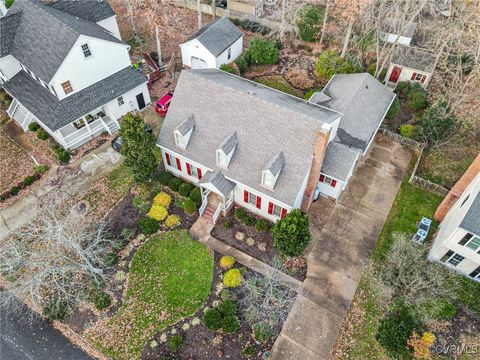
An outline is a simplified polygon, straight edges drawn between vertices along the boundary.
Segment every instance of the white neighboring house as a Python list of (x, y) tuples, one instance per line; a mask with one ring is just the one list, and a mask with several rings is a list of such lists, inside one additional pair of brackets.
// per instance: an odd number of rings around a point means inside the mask
[(397, 19), (390, 18), (385, 21), (382, 33), (381, 33), (383, 40), (389, 43), (394, 44), (405, 45), (409, 46), (411, 44), (416, 28), (416, 23), (412, 22), (408, 23), (403, 23)]
[[(480, 282), (480, 154), (471, 166), (440, 205), (435, 216), (438, 220), (438, 214), (442, 215), (446, 212), (435, 239), (429, 254), (429, 260), (440, 262), (464, 275)], [(463, 190), (457, 198), (456, 194), (459, 189)]]
[(4, 0), (0, 0), (0, 17), (1, 17), (5, 16), (7, 12), (7, 8), (6, 8)]
[(0, 83), (2, 88), (12, 96), (13, 100), (7, 112), (26, 132), (31, 121), (35, 121), (61, 145), (67, 149), (74, 149), (105, 132), (112, 134), (120, 128), (117, 119), (131, 111), (144, 109), (150, 101), (146, 78), (137, 70), (132, 68), (128, 51), (130, 46), (121, 40), (114, 12), (106, 1), (82, 1), (62, 0), (46, 3), (39, 1), (16, 1), (4, 17), (0, 18)]
[(415, 47), (398, 45), (395, 49), (391, 59), (390, 64), (385, 77), (386, 84), (390, 87), (395, 88), (398, 82), (409, 81), (419, 83), (422, 87), (426, 88), (430, 81), (434, 71), (437, 55), (429, 51)]
[(211, 68), (219, 69), (222, 64), (228, 64), (234, 61), (243, 51), (243, 40), (244, 34), (226, 17), (222, 17), (206, 25), (193, 35), (184, 43), (180, 44), (183, 66), (194, 69)]
[[(318, 191), (326, 196), (337, 198), (350, 178), (357, 160), (368, 148), (383, 118), (395, 96), (392, 91), (368, 74), (335, 75), (327, 88), (329, 99), (325, 105), (301, 99), (243, 78), (214, 69), (199, 69), (182, 71), (157, 143), (161, 150), (166, 170), (171, 173), (199, 186), (202, 191), (202, 205), (199, 213), (214, 223), (235, 204), (269, 220), (275, 222), (293, 209), (299, 208), (306, 213)], [(337, 112), (334, 107), (345, 108), (345, 113)]]

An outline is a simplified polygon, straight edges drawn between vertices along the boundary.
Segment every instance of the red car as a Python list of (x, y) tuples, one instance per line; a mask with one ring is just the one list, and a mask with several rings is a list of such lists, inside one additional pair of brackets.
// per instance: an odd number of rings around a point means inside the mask
[(164, 95), (157, 101), (155, 111), (162, 116), (165, 116), (168, 110), (173, 94), (172, 92), (168, 92)]

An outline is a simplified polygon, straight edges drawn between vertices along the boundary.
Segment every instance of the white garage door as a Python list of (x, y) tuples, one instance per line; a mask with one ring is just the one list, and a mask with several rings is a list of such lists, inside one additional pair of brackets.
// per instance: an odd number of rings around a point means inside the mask
[(207, 62), (199, 58), (191, 56), (191, 68), (194, 69), (200, 69), (207, 68)]

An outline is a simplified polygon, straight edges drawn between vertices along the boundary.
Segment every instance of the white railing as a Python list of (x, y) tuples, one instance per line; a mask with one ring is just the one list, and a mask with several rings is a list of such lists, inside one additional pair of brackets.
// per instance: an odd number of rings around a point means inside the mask
[(233, 197), (229, 197), (231, 198), (228, 198), (226, 203), (225, 205), (225, 210), (224, 208), (225, 212), (230, 206), (233, 202)]
[(64, 136), (64, 141), (67, 143), (68, 147), (73, 147), (73, 145), (77, 144), (82, 141), (94, 135), (101, 130), (104, 130), (104, 127), (102, 123), (101, 119), (98, 119), (88, 125), (83, 127), (77, 131), (76, 131), (71, 134)]
[(223, 205), (221, 204), (220, 203), (217, 207), (217, 208), (212, 218), (213, 224), (216, 224), (216, 222), (223, 208)]
[(200, 216), (202, 216), (204, 211), (206, 208), (208, 204), (208, 198), (205, 198), (202, 203), (201, 208), (200, 206), (199, 212)]
[(18, 101), (15, 99), (13, 99), (13, 100), (9, 107), (7, 111), (7, 113), (11, 118), (12, 116), (19, 105)]

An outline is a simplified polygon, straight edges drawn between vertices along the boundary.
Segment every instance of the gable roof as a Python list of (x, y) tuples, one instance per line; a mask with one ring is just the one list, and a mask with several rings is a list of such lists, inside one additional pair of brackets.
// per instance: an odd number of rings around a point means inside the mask
[(2, 86), (35, 116), (53, 131), (57, 130), (66, 125), (72, 122), (143, 83), (147, 81), (145, 77), (138, 70), (128, 67), (92, 85), (61, 100), (60, 100), (23, 70), (19, 72)]
[(92, 0), (88, 1), (84, 0), (57, 0), (46, 4), (51, 7), (71, 15), (77, 17), (90, 21), (94, 22), (98, 22), (105, 19), (116, 15), (113, 10), (106, 0)]
[(342, 181), (346, 181), (351, 169), (352, 169), (356, 162), (359, 153), (345, 145), (338, 143), (332, 140), (328, 145), (322, 166), (321, 172), (326, 175)]
[(284, 155), (282, 151), (280, 151), (280, 152), (276, 154), (271, 158), (267, 164), (266, 169), (267, 170), (271, 172), (273, 176), (277, 176), (278, 174), (282, 169), (285, 164), (285, 159)]
[(237, 134), (234, 130), (234, 132), (226, 138), (225, 139), (220, 145), (219, 149), (223, 151), (224, 154), (228, 155), (235, 147), (238, 143)]
[[(100, 26), (92, 22), (69, 14), (46, 5), (41, 0), (24, 0), (15, 2), (7, 14), (21, 12), (20, 19), (15, 32), (14, 41), (10, 49), (10, 53), (27, 68), (48, 84), (79, 37), (83, 35), (126, 45), (125, 43)], [(93, 6), (96, 2), (88, 2)]]
[(17, 28), (19, 24), (22, 12), (21, 10), (8, 12), (6, 16), (0, 18), (0, 57), (6, 56), (10, 53), (14, 43), (15, 35)]
[(205, 174), (199, 182), (201, 184), (205, 184), (209, 183), (213, 185), (224, 197), (228, 196), (235, 186), (235, 183), (225, 178), (221, 171), (217, 170), (213, 172), (209, 171), (206, 175)]
[[(320, 104), (343, 114), (342, 118), (340, 122), (335, 141), (363, 152), (367, 150), (368, 145), (375, 134), (391, 104), (395, 96), (392, 90), (382, 84), (376, 79), (368, 73), (359, 73), (355, 74), (348, 74), (334, 75), (327, 85), (322, 91), (323, 95), (313, 95), (310, 101), (315, 103), (316, 99), (322, 98)], [(326, 98), (325, 95), (332, 99)]]
[[(268, 195), (287, 205), (292, 206), (310, 169), (317, 130), (321, 132), (323, 124), (335, 122), (342, 115), (330, 110), (237, 76), (213, 69), (182, 70), (171, 104), (158, 138), (157, 144), (175, 152), (214, 171), (220, 169), (226, 178)], [(278, 152), (283, 152), (285, 163), (274, 191), (261, 186), (261, 176), (267, 162)], [(188, 115), (194, 113), (197, 120), (195, 130), (186, 149), (182, 150), (176, 147), (173, 131)], [(228, 169), (221, 169), (216, 164), (216, 149), (235, 130), (238, 144), (229, 165)]]
[(460, 227), (476, 235), (480, 235), (480, 191), (476, 196), (470, 207), (464, 217), (460, 225)]
[(211, 53), (215, 56), (219, 55), (244, 34), (225, 16), (207, 24), (198, 31), (189, 37), (187, 41), (196, 39)]
[(186, 135), (189, 131), (195, 127), (195, 118), (193, 114), (187, 118), (178, 126), (176, 130), (179, 131), (182, 136)]
[(416, 70), (423, 71), (430, 73), (434, 72), (434, 68), (437, 55), (429, 51), (422, 49), (414, 47), (408, 46), (397, 45), (392, 55), (391, 62), (392, 63), (411, 68)]

